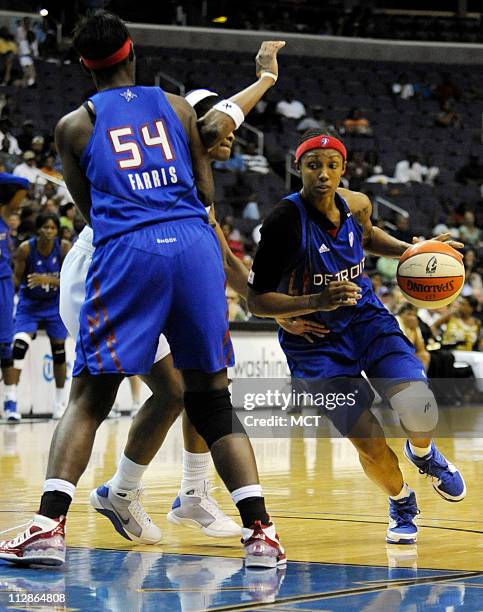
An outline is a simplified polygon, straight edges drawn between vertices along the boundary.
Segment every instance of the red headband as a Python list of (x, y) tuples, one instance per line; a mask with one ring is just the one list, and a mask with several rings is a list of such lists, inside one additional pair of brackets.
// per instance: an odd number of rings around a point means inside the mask
[(112, 66), (124, 60), (128, 57), (131, 50), (131, 46), (132, 42), (129, 36), (122, 46), (115, 52), (107, 57), (103, 59), (89, 59), (81, 56), (81, 60), (88, 69), (97, 70), (107, 68)]
[(346, 162), (347, 156), (347, 152), (345, 146), (341, 141), (334, 137), (323, 135), (325, 136), (316, 136), (311, 138), (300, 144), (296, 150), (295, 157), (295, 161), (298, 162), (304, 153), (310, 150), (317, 149), (334, 149), (340, 153)]

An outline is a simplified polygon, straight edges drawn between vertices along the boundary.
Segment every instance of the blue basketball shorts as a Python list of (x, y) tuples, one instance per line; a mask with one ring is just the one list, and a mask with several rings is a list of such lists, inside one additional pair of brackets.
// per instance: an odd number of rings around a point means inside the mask
[(32, 334), (36, 334), (38, 329), (44, 329), (50, 339), (65, 340), (67, 336), (67, 331), (60, 317), (59, 310), (59, 302), (58, 298), (53, 302), (32, 301), (20, 298), (17, 307), (14, 325), (14, 335), (21, 332)]
[(12, 277), (0, 278), (0, 282), (0, 358), (5, 359), (10, 358), (13, 336), (13, 327), (14, 291), (14, 287)]
[(382, 395), (392, 387), (403, 382), (418, 381), (428, 382), (422, 362), (416, 357), (414, 347), (401, 331), (395, 317), (384, 308), (369, 305), (360, 310), (346, 329), (340, 334), (329, 334), (324, 338), (311, 344), (303, 339), (281, 331), (279, 337), (293, 378), (300, 379), (312, 388), (317, 388), (319, 392), (342, 393), (355, 393), (348, 403), (340, 401), (340, 405), (330, 410), (323, 410), (342, 435), (347, 435), (362, 414), (372, 404), (373, 394), (368, 384), (360, 375), (363, 371)]
[(233, 351), (228, 324), (224, 273), (219, 245), (215, 234), (211, 227), (199, 218), (161, 223), (134, 231), (111, 240), (96, 247), (86, 281), (86, 299), (80, 311), (80, 328), (76, 350), (76, 359), (73, 375), (78, 376), (86, 367), (90, 374), (148, 374), (152, 366), (161, 333), (165, 334), (170, 345), (175, 367), (179, 369), (194, 369), (210, 372), (219, 371), (233, 364)]

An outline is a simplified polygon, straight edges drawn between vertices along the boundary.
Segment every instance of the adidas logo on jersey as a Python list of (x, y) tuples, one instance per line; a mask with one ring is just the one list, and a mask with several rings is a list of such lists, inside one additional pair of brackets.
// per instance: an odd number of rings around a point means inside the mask
[(325, 253), (330, 251), (330, 249), (331, 248), (327, 247), (323, 242), (319, 249), (319, 253)]

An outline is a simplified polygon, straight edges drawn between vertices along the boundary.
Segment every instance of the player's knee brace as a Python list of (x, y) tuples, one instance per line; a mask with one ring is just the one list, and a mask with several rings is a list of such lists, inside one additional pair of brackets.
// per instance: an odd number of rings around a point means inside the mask
[(427, 385), (422, 381), (416, 381), (394, 395), (390, 399), (391, 406), (398, 414), (401, 422), (405, 429), (411, 432), (430, 432), (435, 428), (438, 421), (438, 408), (434, 395)]
[(185, 410), (191, 422), (197, 431), (205, 440), (209, 448), (218, 440), (227, 435), (234, 433), (246, 433), (232, 406), (231, 402), (230, 393), (226, 389), (203, 392), (185, 392), (184, 396)]
[(54, 365), (61, 365), (65, 364), (66, 360), (66, 356), (65, 347), (64, 343), (60, 344), (51, 343), (51, 347)]
[(14, 367), (22, 371), (24, 362), (25, 356), (32, 341), (31, 337), (27, 333), (22, 332), (15, 335), (13, 349), (12, 354), (14, 362)]

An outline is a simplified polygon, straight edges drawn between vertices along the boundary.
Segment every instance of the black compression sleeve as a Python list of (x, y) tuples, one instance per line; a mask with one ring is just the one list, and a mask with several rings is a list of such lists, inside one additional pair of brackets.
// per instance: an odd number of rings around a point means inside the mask
[(249, 286), (258, 293), (264, 293), (276, 291), (284, 271), (293, 259), (299, 247), (301, 239), (301, 226), (300, 215), (295, 204), (288, 200), (282, 200), (274, 209), (265, 220), (261, 229), (261, 239), (254, 260), (249, 280)]

